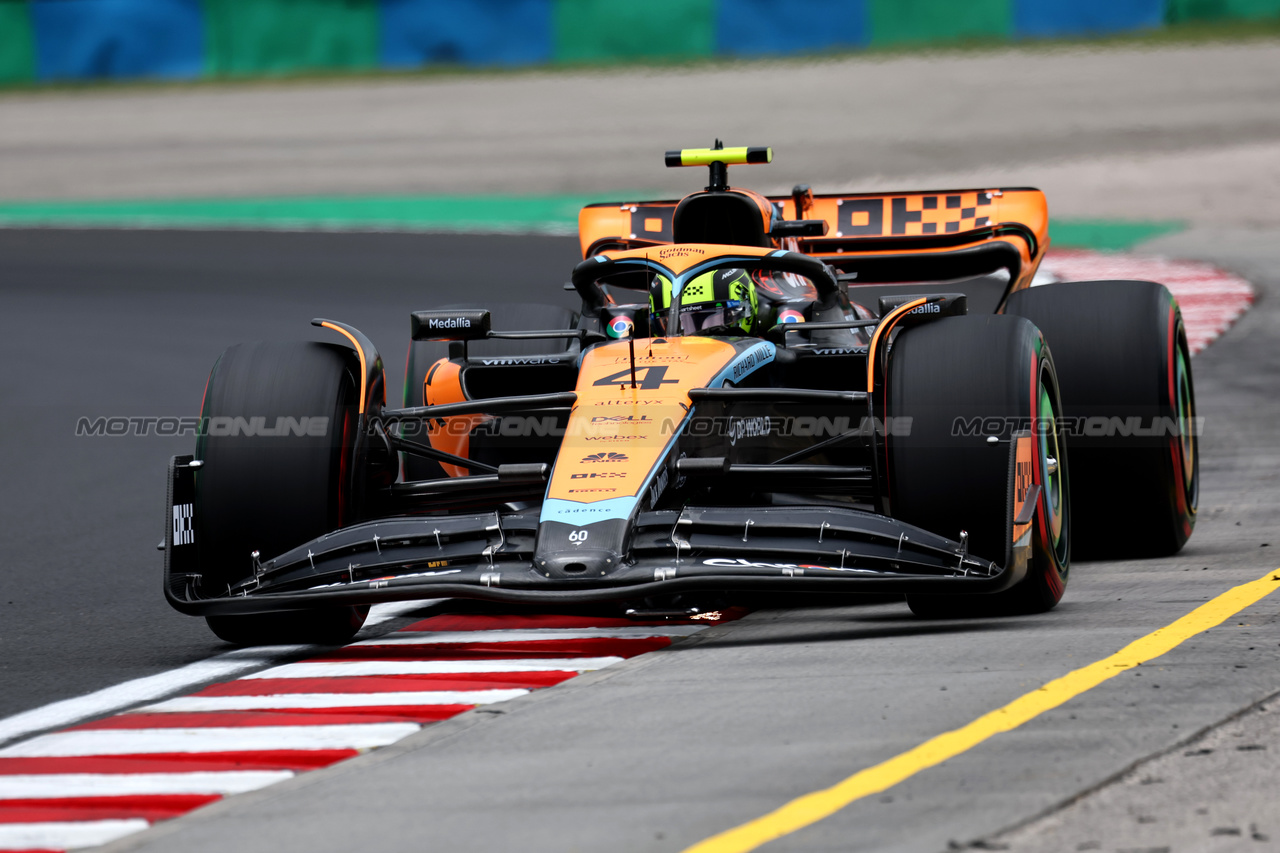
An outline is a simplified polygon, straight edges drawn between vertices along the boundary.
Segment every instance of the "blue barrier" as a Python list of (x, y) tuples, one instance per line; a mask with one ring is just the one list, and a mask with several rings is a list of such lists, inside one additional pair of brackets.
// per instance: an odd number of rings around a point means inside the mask
[(1015, 36), (1054, 37), (1077, 35), (1093, 35), (1160, 27), (1164, 25), (1166, 0), (1016, 0), (1013, 8)]
[(147, 77), (187, 79), (199, 77), (204, 72), (204, 46), (202, 13), (199, 0), (34, 0), (31, 7), (35, 46), (36, 77), (41, 80)]
[(717, 21), (716, 52), (721, 55), (744, 56), (766, 54), (786, 54), (865, 46), (869, 39), (867, 17), (866, 0), (741, 0), (720, 0)]
[(380, 0), (381, 23), (380, 48), (383, 66), (393, 68), (418, 67), (434, 63), (457, 63), (471, 65), (520, 65), (546, 63), (552, 59), (551, 0)]
[[(983, 11), (1002, 26), (991, 28), (996, 37), (1050, 37), (1100, 35), (1153, 28), (1188, 19), (1240, 20), (1274, 16), (1280, 9), (1280, 0), (912, 0), (783, 0), (661, 0), (657, 7), (628, 6), (628, 0), (306, 0), (0, 0), (0, 83), (138, 77), (190, 79), (229, 69), (238, 73), (285, 72), (320, 67), (414, 68), (437, 64), (472, 66), (532, 66), (568, 60), (604, 61), (664, 55), (663, 44), (679, 42), (677, 54), (743, 57), (854, 49), (918, 32), (920, 43), (949, 35), (933, 17), (902, 10), (942, 10), (944, 21)], [(335, 19), (366, 21), (353, 61), (350, 48), (312, 50), (333, 40), (310, 10), (342, 11)], [(256, 26), (250, 59), (224, 68), (225, 54), (240, 55), (246, 20)], [(270, 10), (290, 13), (284, 39), (263, 36)], [(683, 14), (698, 30), (672, 24)], [(626, 21), (646, 23), (638, 32)], [(629, 52), (609, 53), (621, 43)]]

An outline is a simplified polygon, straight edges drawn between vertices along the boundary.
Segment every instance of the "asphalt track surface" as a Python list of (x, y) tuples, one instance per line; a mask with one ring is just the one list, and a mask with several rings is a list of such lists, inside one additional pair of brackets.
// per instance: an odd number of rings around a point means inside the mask
[[(1173, 559), (1077, 564), (1063, 605), (1044, 616), (958, 622), (918, 621), (897, 601), (763, 608), (742, 621), (502, 706), (503, 714), (468, 712), (370, 755), (212, 806), (113, 845), (112, 850), (584, 850), (679, 850), (960, 726), (1177, 618), (1224, 591), (1280, 567), (1280, 309), (1277, 47), (1264, 45), (1094, 57), (979, 56), (944, 65), (911, 59), (814, 68), (826, 89), (766, 69), (751, 79), (712, 76), (700, 97), (670, 94), (686, 81), (672, 73), (630, 83), (616, 76), (564, 84), (533, 74), (521, 85), (518, 120), (492, 101), (503, 87), (465, 81), (449, 94), (388, 85), (379, 98), (358, 87), (208, 93), (167, 102), (165, 93), (6, 98), (0, 108), (8, 198), (243, 192), (505, 189), (516, 174), (537, 192), (643, 185), (619, 163), (655, 163), (669, 127), (746, 143), (826, 140), (798, 156), (815, 188), (883, 175), (993, 175), (1047, 185), (1059, 213), (1187, 218), (1198, 227), (1142, 248), (1216, 262), (1247, 277), (1259, 290), (1253, 311), (1193, 361), (1203, 416), (1201, 520), (1187, 548)], [(159, 587), (165, 461), (191, 439), (74, 437), (78, 418), (193, 416), (208, 369), (223, 347), (240, 340), (314, 337), (309, 318), (328, 315), (355, 323), (385, 349), (391, 388), (399, 387), (409, 311), (463, 298), (554, 300), (576, 253), (571, 239), (387, 235), (0, 231), (0, 612), (0, 718), (203, 659), (226, 649), (198, 621), (168, 610)], [(1280, 740), (1269, 712), (1249, 710), (1280, 690), (1280, 591), (1216, 628), (1024, 725), (777, 842), (765, 849), (936, 851), (981, 838), (1019, 850), (1264, 849), (1280, 837), (1272, 775)], [(564, 143), (582, 109), (614, 101), (624, 83), (636, 93), (618, 126)], [(764, 94), (797, 117), (769, 123), (770, 139), (736, 138), (756, 128)], [(415, 147), (427, 121), (481, 135)], [(293, 150), (289, 127), (328, 140), (312, 151)], [(526, 155), (483, 141), (525, 132)], [(1262, 751), (1225, 749), (1237, 724)], [(844, 100), (817, 114), (801, 90)], [(1026, 107), (1016, 128), (1008, 125), (1010, 99)], [(358, 122), (344, 98), (375, 111)], [(369, 136), (392, 140), (367, 158)]]
[(0, 493), (5, 571), (0, 576), (0, 647), (0, 717), (208, 656), (221, 647), (198, 620), (183, 618), (157, 601), (159, 554), (153, 547), (164, 536), (164, 473), (167, 457), (193, 449), (191, 438), (75, 437), (80, 417), (198, 417), (205, 380), (220, 351), (241, 340), (325, 339), (308, 322), (324, 315), (354, 323), (383, 347), (390, 389), (402, 388), (411, 310), (468, 299), (480, 290), (497, 299), (528, 301), (530, 291), (561, 300), (560, 287), (577, 256), (576, 241), (562, 238), (456, 238), (431, 236), (237, 233), (0, 231), (0, 312), (11, 324), (3, 343), (0, 419), (4, 475)]
[[(1277, 566), (1280, 354), (1275, 350), (1278, 249), (1272, 235), (1193, 233), (1163, 240), (1170, 253), (1211, 258), (1243, 272), (1260, 287), (1255, 310), (1194, 361), (1200, 410), (1204, 417), (1201, 518), (1188, 548), (1169, 560), (1077, 564), (1064, 604), (1047, 615), (1001, 620), (933, 622), (914, 619), (897, 600), (768, 609), (671, 647), (508, 704), (502, 714), (469, 712), (365, 757), (193, 813), (115, 846), (160, 851), (349, 849), (375, 842), (382, 849), (507, 850), (678, 850), (965, 723), (1078, 666), (1106, 656), (1227, 589)], [(207, 370), (222, 347), (234, 340), (311, 337), (310, 317), (329, 315), (356, 323), (387, 351), (390, 387), (399, 387), (409, 311), (468, 294), (508, 300), (553, 295), (574, 257), (573, 241), (553, 238), (463, 238), (399, 235), (0, 231), (1, 314), (11, 320), (3, 342), (3, 574), (0, 578), (0, 716), (209, 657), (223, 649), (199, 621), (170, 612), (159, 591), (163, 466), (170, 453), (189, 451), (190, 439), (74, 437), (79, 417), (190, 415), (196, 409)], [(1020, 824), (1280, 690), (1279, 600), (1266, 599), (1223, 627), (1191, 640), (1149, 668), (1119, 677), (1018, 729), (775, 843), (771, 850), (939, 850)], [(1249, 822), (1280, 838), (1273, 812), (1259, 807)]]

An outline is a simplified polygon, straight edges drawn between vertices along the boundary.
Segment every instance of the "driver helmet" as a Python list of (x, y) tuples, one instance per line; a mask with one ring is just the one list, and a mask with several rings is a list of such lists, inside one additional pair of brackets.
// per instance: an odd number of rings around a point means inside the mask
[(650, 289), (650, 315), (653, 334), (674, 336), (749, 335), (755, 326), (758, 309), (757, 295), (749, 274), (741, 268), (724, 268), (697, 276), (686, 284), (678, 297), (675, 328), (668, 328), (672, 294), (672, 282), (663, 275), (657, 275)]

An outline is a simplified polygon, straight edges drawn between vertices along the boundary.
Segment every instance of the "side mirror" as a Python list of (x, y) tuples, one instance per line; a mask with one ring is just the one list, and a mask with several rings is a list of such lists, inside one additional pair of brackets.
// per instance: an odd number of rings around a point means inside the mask
[(888, 313), (901, 305), (922, 297), (928, 297), (931, 302), (913, 309), (910, 313), (922, 319), (929, 319), (947, 316), (961, 316), (967, 314), (967, 296), (961, 293), (947, 293), (943, 294), (917, 294), (886, 296), (879, 299), (879, 316), (883, 317)]
[(417, 311), (411, 313), (411, 338), (415, 341), (465, 341), (487, 339), (491, 329), (491, 319), (490, 312), (486, 310), (456, 310), (454, 311)]

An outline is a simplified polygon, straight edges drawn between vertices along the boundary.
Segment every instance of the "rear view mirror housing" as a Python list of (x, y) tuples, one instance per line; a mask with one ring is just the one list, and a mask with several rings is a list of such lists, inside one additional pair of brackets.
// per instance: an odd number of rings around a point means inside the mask
[(480, 340), (488, 338), (491, 330), (491, 316), (488, 310), (417, 311), (411, 313), (411, 338), (415, 341), (461, 341)]

